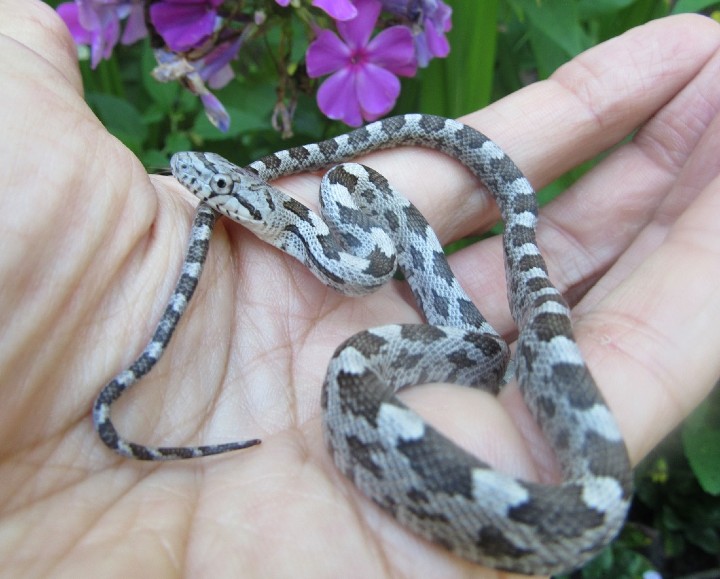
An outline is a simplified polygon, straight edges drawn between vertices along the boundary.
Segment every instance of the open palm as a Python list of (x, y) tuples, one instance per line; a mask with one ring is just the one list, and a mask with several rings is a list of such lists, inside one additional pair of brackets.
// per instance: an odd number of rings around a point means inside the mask
[[(318, 400), (327, 362), (337, 345), (357, 331), (386, 323), (422, 321), (404, 284), (394, 282), (368, 298), (350, 299), (325, 288), (299, 264), (225, 219), (218, 222), (199, 289), (162, 362), (113, 409), (119, 431), (138, 443), (171, 445), (215, 443), (262, 437), (260, 447), (208, 459), (159, 464), (130, 461), (110, 453), (94, 435), (88, 411), (99, 388), (136, 356), (151, 335), (179, 272), (195, 202), (171, 177), (148, 177), (133, 155), (103, 129), (83, 102), (72, 42), (51, 10), (39, 2), (0, 0), (0, 202), (0, 397), (0, 558), (9, 574), (114, 576), (141, 570), (144, 576), (190, 575), (268, 577), (495, 576), (414, 538), (369, 503), (335, 470), (322, 442)], [(579, 344), (625, 435), (633, 461), (637, 461), (702, 399), (720, 374), (720, 293), (720, 177), (720, 28), (704, 18), (680, 17), (651, 23), (584, 54), (543, 81), (462, 120), (498, 141), (538, 187), (569, 169), (617, 143), (639, 126), (637, 134), (543, 212), (538, 235), (554, 280), (573, 303)], [(497, 400), (468, 389), (439, 385), (411, 390), (403, 397), (450, 436), (505, 472), (531, 479), (556, 480), (557, 468), (512, 385)], [(438, 153), (408, 149), (383, 152), (366, 160), (416, 203), (445, 242), (483, 229), (498, 217), (490, 199), (458, 164)], [(454, 254), (450, 262), (467, 291), (499, 331), (512, 338), (499, 241), (492, 239)], [(318, 176), (297, 176), (278, 184), (308, 205), (316, 205)]]

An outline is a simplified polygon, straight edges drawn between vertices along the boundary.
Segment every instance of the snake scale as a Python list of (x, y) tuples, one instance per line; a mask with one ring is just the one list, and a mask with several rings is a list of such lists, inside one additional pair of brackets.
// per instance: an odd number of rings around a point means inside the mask
[[(111, 404), (152, 368), (163, 351), (198, 282), (217, 212), (239, 222), (264, 240), (302, 261), (324, 283), (348, 295), (363, 295), (385, 284), (398, 267), (409, 283), (428, 324), (388, 325), (357, 333), (340, 346), (331, 359), (322, 392), (324, 437), (336, 464), (360, 490), (409, 529), (468, 560), (501, 569), (525, 573), (556, 573), (582, 565), (613, 539), (624, 521), (632, 491), (630, 462), (618, 428), (583, 360), (573, 337), (569, 307), (551, 283), (535, 237), (538, 209), (533, 187), (506, 154), (483, 134), (459, 122), (429, 115), (403, 115), (376, 122), (336, 138), (271, 154), (242, 169), (212, 153), (176, 153), (170, 162), (174, 177), (201, 199), (181, 277), (153, 338), (135, 363), (103, 388), (93, 408), (94, 425), (106, 446), (127, 457), (150, 460), (198, 457), (253, 446), (258, 440), (200, 447), (158, 448), (132, 443), (119, 436), (110, 419)], [(320, 206), (325, 219), (267, 183), (281, 176), (326, 168), (372, 151), (404, 144), (439, 150), (461, 162), (489, 189), (498, 205), (505, 224), (503, 241), (510, 308), (519, 330), (516, 354), (516, 372), (523, 398), (557, 455), (564, 474), (563, 484), (549, 485), (522, 481), (498, 472), (454, 444), (397, 399), (394, 393), (405, 386), (433, 382), (450, 382), (498, 392), (510, 357), (508, 347), (483, 317), (451, 273), (435, 234), (415, 207), (396, 193), (383, 177), (363, 165), (345, 164), (332, 168), (323, 178)]]

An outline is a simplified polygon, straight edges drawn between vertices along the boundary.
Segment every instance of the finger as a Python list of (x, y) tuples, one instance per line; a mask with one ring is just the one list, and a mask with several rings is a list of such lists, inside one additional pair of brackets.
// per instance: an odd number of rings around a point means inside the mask
[[(720, 334), (716, 322), (720, 309), (720, 300), (714, 288), (720, 273), (720, 229), (716, 217), (720, 204), (720, 164), (716, 152), (720, 146), (720, 116), (715, 116), (695, 146), (676, 182), (664, 197), (662, 210), (618, 263), (576, 308), (578, 341), (593, 374), (620, 423), (634, 462), (638, 461), (707, 395), (720, 374), (717, 351), (720, 346)], [(675, 222), (679, 198), (692, 202)], [(654, 243), (659, 235), (663, 243)], [(518, 394), (512, 391), (514, 404)]]
[[(720, 225), (717, 216), (720, 209), (720, 177), (711, 182), (671, 229), (664, 242), (627, 278), (590, 313), (585, 315), (578, 328), (580, 346), (587, 354), (587, 361), (620, 423), (634, 460), (641, 458), (706, 396), (720, 374), (720, 330), (716, 321), (720, 318), (720, 296), (716, 287), (720, 274)], [(714, 137), (715, 151), (720, 145), (720, 138)]]
[(56, 69), (74, 88), (78, 94), (82, 94), (82, 82), (77, 63), (77, 49), (66, 27), (55, 11), (48, 5), (37, 0), (0, 0), (0, 35), (12, 40), (26, 47)]
[[(538, 190), (569, 170), (605, 151), (623, 140), (669, 102), (691, 82), (720, 47), (720, 27), (711, 19), (690, 15), (652, 21), (583, 53), (556, 71), (548, 81), (536, 83), (466, 118), (467, 122), (486, 132), (511, 156)], [(457, 210), (458, 215), (465, 211), (461, 204)], [(513, 122), (521, 111), (521, 122)]]
[[(639, 130), (635, 138), (612, 153), (559, 198), (541, 210), (538, 232), (539, 244), (548, 263), (552, 280), (573, 304), (595, 283), (595, 295), (604, 295), (631, 271), (662, 239), (675, 216), (691, 202), (693, 197), (717, 172), (717, 155), (692, 156), (711, 120), (720, 111), (720, 87), (716, 81), (720, 68), (720, 27), (712, 25), (710, 29), (715, 42), (715, 51), (693, 78), (658, 112)], [(499, 240), (490, 240), (453, 255), (452, 267), (468, 290), (481, 300), (482, 308), (492, 319), (499, 331), (507, 334), (513, 327), (505, 296), (504, 271)], [(597, 281), (634, 242), (633, 249), (610, 274)], [(589, 309), (599, 298), (582, 302)], [(661, 76), (655, 82), (663, 85), (665, 78)], [(647, 92), (657, 92), (652, 85)], [(679, 178), (680, 185), (673, 188)]]
[[(720, 375), (720, 329), (717, 324), (720, 314), (720, 296), (715, 287), (720, 275), (720, 224), (717, 218), (720, 208), (720, 165), (716, 152), (720, 146), (720, 116), (716, 116), (688, 159), (685, 167), (705, 167), (698, 179), (704, 186), (697, 188), (689, 185), (695, 177), (686, 169), (665, 198), (673, 199), (676, 193), (686, 193), (693, 201), (673, 224), (666, 226), (663, 243), (645, 253), (643, 260), (621, 278), (614, 276), (609, 286), (613, 290), (591, 300), (592, 307), (587, 307), (584, 300), (577, 309), (583, 312), (575, 328), (578, 342), (590, 369), (619, 423), (634, 463), (638, 462), (708, 394)], [(518, 388), (509, 388), (504, 394), (503, 401), (532, 450), (532, 462), (542, 468), (552, 467), (552, 451), (539, 440), (540, 435), (519, 398)], [(513, 449), (512, 457), (522, 457), (521, 451)], [(704, 183), (714, 171), (715, 179)]]
[(646, 187), (632, 188), (624, 194), (631, 199), (624, 209), (626, 213), (636, 213), (636, 218), (623, 219), (622, 205), (617, 217), (610, 206), (606, 206), (606, 218), (600, 218), (596, 226), (602, 231), (612, 231), (614, 235), (604, 235), (605, 239), (585, 244), (597, 256), (602, 252), (605, 258), (601, 267), (615, 260), (617, 254), (623, 253), (578, 307), (579, 315), (592, 308), (599, 298), (611, 290), (640, 264), (650, 252), (660, 246), (677, 218), (720, 173), (720, 158), (717, 154), (720, 129), (720, 88), (716, 80), (720, 74), (720, 49), (693, 81), (670, 103), (639, 131), (625, 156), (630, 158), (625, 170), (631, 180), (639, 185), (642, 180), (649, 182)]
[[(0, 36), (0, 132), (0, 154), (5, 166), (0, 178), (2, 250), (0, 260), (3, 299), (0, 303), (2, 384), (12, 401), (3, 407), (0, 431), (4, 447), (13, 450), (25, 448), (63, 429), (76, 416), (86, 415), (90, 400), (77, 394), (97, 389), (106, 373), (116, 370), (125, 348), (118, 338), (147, 322), (155, 295), (150, 291), (162, 285), (167, 266), (162, 251), (150, 254), (157, 261), (150, 277), (136, 275), (148, 247), (144, 243), (156, 210), (154, 193), (140, 164), (115, 140), (110, 137), (84, 103), (76, 87), (68, 79), (72, 74), (52, 66), (35, 51), (6, 36)], [(31, 2), (26, 10), (17, 9), (17, 3), (5, 2), (2, 8), (11, 8), (27, 38), (33, 37), (33, 26), (47, 35), (42, 25), (59, 26), (54, 16), (44, 23), (35, 12), (48, 15)], [(185, 241), (178, 237), (177, 250), (178, 266)], [(47, 40), (37, 39), (40, 51), (49, 50)], [(160, 225), (173, 226), (171, 216)]]

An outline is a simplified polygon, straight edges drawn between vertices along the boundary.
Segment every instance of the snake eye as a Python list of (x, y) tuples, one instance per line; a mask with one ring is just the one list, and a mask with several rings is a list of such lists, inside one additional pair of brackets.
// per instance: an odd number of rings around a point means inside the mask
[(213, 193), (218, 194), (227, 194), (231, 191), (233, 186), (233, 182), (231, 178), (227, 175), (223, 174), (216, 174), (212, 176), (210, 183)]

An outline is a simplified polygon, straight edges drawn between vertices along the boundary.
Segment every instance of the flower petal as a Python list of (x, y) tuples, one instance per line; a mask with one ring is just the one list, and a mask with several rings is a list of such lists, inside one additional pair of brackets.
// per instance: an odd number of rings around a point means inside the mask
[(320, 8), (323, 10), (334, 19), (340, 21), (348, 20), (354, 18), (357, 14), (357, 9), (350, 0), (313, 0), (312, 5)]
[(386, 29), (381, 32), (368, 44), (367, 51), (370, 62), (382, 67), (397, 75), (406, 76), (413, 76), (416, 71), (415, 49), (412, 32), (407, 27), (398, 25)]
[(390, 111), (394, 105), (400, 93), (400, 81), (395, 75), (380, 67), (369, 63), (357, 72), (357, 95), (364, 118), (369, 121), (376, 119)]
[(140, 4), (133, 4), (121, 38), (121, 42), (126, 45), (131, 44), (147, 36), (148, 32), (145, 24), (144, 15), (144, 6)]
[(337, 28), (340, 35), (346, 42), (351, 49), (356, 49), (361, 48), (367, 45), (376, 23), (382, 7), (378, 0), (356, 0), (355, 5), (357, 9), (357, 16), (349, 20), (337, 22)]
[(434, 14), (433, 18), (438, 28), (443, 32), (449, 32), (452, 28), (452, 8), (441, 1), (438, 4), (437, 12)]
[(445, 57), (449, 54), (450, 46), (448, 41), (444, 33), (436, 29), (435, 25), (430, 22), (426, 21), (425, 33), (425, 37), (427, 41), (427, 46), (430, 53), (435, 57)]
[(100, 4), (92, 4), (84, 2), (73, 5), (66, 3), (59, 5), (57, 11), (65, 21), (77, 44), (89, 45), (91, 52), (91, 67), (95, 69), (101, 60), (109, 58), (118, 40), (120, 27), (117, 7)]
[(102, 28), (108, 13), (107, 7), (84, 1), (82, 1), (77, 3), (78, 7), (78, 16), (80, 24), (88, 30), (97, 30)]
[[(192, 5), (210, 5), (215, 8), (222, 4), (224, 0), (158, 0), (162, 2), (169, 4)], [(117, 2), (117, 0), (101, 0), (99, 1), (112, 2)]]
[(150, 17), (156, 29), (172, 50), (183, 52), (198, 45), (212, 33), (215, 23), (216, 14), (213, 10), (209, 10), (207, 4), (173, 3), (161, 2), (150, 5)]
[(229, 115), (219, 99), (209, 92), (206, 92), (200, 95), (200, 98), (205, 110), (206, 115), (212, 124), (218, 128), (222, 132), (227, 132), (230, 124), (230, 119)]
[(112, 54), (113, 49), (119, 38), (120, 30), (119, 21), (116, 19), (112, 19), (101, 29), (91, 31), (91, 68), (96, 68), (100, 61), (104, 59), (109, 59)]
[(348, 69), (343, 69), (332, 75), (322, 83), (317, 94), (317, 100), (320, 110), (328, 117), (335, 120), (341, 120), (351, 126), (359, 126), (363, 123), (355, 86), (355, 77)]
[(232, 42), (226, 42), (218, 45), (198, 63), (195, 66), (202, 79), (206, 81), (211, 88), (218, 89), (223, 87), (234, 77), (234, 73), (229, 64), (237, 55), (242, 43), (242, 38), (239, 37)]
[(416, 58), (419, 68), (424, 68), (428, 66), (430, 60), (433, 58), (428, 48), (426, 36), (424, 30), (415, 36)]
[(91, 36), (90, 31), (83, 26), (79, 20), (79, 13), (77, 5), (73, 2), (66, 2), (57, 6), (56, 10), (65, 23), (71, 34), (76, 44), (89, 45), (91, 41)]
[(350, 56), (350, 51), (348, 47), (334, 32), (327, 30), (322, 30), (317, 37), (308, 47), (306, 54), (306, 62), (307, 72), (310, 77), (314, 78), (335, 72), (348, 65)]

